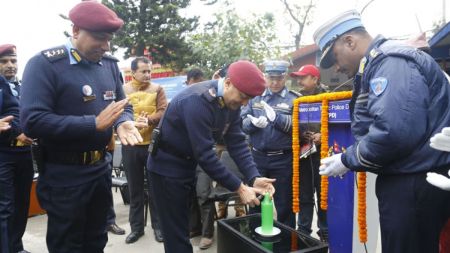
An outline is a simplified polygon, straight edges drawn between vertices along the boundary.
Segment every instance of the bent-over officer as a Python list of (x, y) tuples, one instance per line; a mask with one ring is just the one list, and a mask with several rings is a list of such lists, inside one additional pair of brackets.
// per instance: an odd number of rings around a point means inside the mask
[[(195, 176), (197, 163), (213, 179), (231, 191), (237, 192), (245, 204), (260, 205), (255, 193), (262, 194), (267, 191), (274, 192), (272, 184), (275, 180), (261, 177), (252, 158), (240, 126), (240, 107), (248, 103), (251, 98), (261, 94), (264, 90), (264, 77), (256, 65), (248, 61), (239, 61), (230, 65), (226, 78), (204, 82), (189, 86), (172, 99), (160, 123), (160, 133), (157, 139), (157, 131), (153, 131), (153, 147), (147, 165), (152, 181), (151, 189), (154, 194), (160, 217), (163, 231), (165, 252), (172, 253), (189, 253), (193, 250), (189, 240), (189, 203), (192, 199), (191, 194), (195, 186)], [(230, 154), (244, 175), (249, 186), (245, 185), (239, 178), (228, 170), (220, 161), (214, 149), (214, 145), (220, 138), (224, 139)]]
[(276, 206), (279, 221), (295, 229), (295, 216), (292, 210), (292, 106), (293, 100), (300, 95), (296, 92), (288, 90), (285, 84), (289, 63), (285, 61), (276, 60), (265, 62), (266, 81), (268, 86), (261, 95), (252, 99), (242, 111), (241, 116), (243, 121), (242, 126), (245, 133), (249, 135), (252, 148), (252, 154), (261, 175), (276, 179), (274, 185), (277, 190), (274, 196), (275, 208)]
[(382, 251), (386, 253), (403, 252), (415, 253), (424, 252), (439, 252), (439, 235), (450, 214), (450, 193), (437, 188), (427, 183), (426, 178), (427, 172), (446, 173), (450, 167), (450, 153), (437, 151), (429, 147), (429, 138), (450, 124), (450, 85), (445, 75), (433, 58), (422, 51), (385, 38), (380, 35), (373, 38), (365, 29), (358, 12), (353, 10), (342, 13), (318, 28), (313, 37), (323, 53), (319, 64), (323, 68), (335, 67), (338, 72), (344, 73), (350, 78), (354, 78), (353, 93), (350, 104), (351, 120), (351, 129), (356, 142), (347, 149), (346, 153), (339, 154), (323, 159), (320, 174), (330, 176), (341, 176), (350, 170), (372, 172), (378, 175), (376, 181), (376, 193), (378, 200), (382, 245)]
[(25, 134), (38, 139), (39, 147), (34, 149), (40, 173), (37, 188), (38, 197), (41, 205), (48, 213), (47, 245), (49, 252), (102, 252), (107, 242), (107, 213), (112, 201), (111, 186), (111, 155), (105, 151), (114, 127), (123, 145), (133, 145), (143, 140), (134, 125), (132, 112), (122, 88), (122, 82), (116, 59), (104, 54), (111, 49), (109, 44), (114, 32), (122, 26), (123, 22), (114, 12), (105, 6), (94, 1), (83, 1), (70, 10), (69, 17), (73, 23), (72, 36), (65, 45), (45, 50), (30, 59), (25, 69), (23, 77), (21, 121)]

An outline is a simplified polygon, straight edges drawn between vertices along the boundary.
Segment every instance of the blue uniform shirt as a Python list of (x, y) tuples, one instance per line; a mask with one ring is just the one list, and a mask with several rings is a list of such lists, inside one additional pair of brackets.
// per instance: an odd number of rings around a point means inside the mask
[[(23, 79), (21, 102), (21, 123), (25, 134), (32, 138), (39, 138), (45, 150), (80, 152), (105, 149), (112, 136), (112, 128), (102, 131), (96, 131), (96, 116), (109, 104), (113, 101), (118, 101), (124, 99), (125, 95), (122, 88), (122, 82), (116, 59), (109, 56), (103, 56), (101, 64), (89, 62), (80, 58), (76, 52), (69, 52), (65, 46), (55, 48), (46, 50), (30, 59), (25, 68)], [(86, 182), (104, 173), (110, 160), (108, 155), (103, 163), (88, 166), (62, 165), (47, 164), (44, 179), (50, 181), (55, 185), (74, 185)], [(129, 104), (116, 122), (115, 126), (127, 120), (133, 120), (132, 108)], [(79, 57), (76, 64), (71, 64), (69, 54)]]
[(222, 164), (219, 160), (214, 149), (215, 143), (223, 137), (229, 153), (246, 179), (250, 180), (259, 175), (242, 131), (240, 127), (240, 110), (230, 110), (222, 105), (216, 96), (218, 87), (218, 80), (212, 80), (189, 86), (172, 99), (161, 122), (161, 147), (154, 157), (150, 156), (147, 167), (150, 171), (164, 176), (181, 178), (186, 177), (195, 177), (195, 169), (198, 163), (209, 176), (231, 191), (236, 191), (241, 184), (241, 180)]
[[(256, 97), (250, 101), (248, 105), (244, 107), (241, 114), (242, 120), (242, 127), (245, 133), (250, 136), (250, 142), (253, 147), (258, 150), (267, 152), (268, 151), (288, 150), (292, 148), (292, 114), (293, 100), (300, 96), (292, 91), (288, 91), (286, 87), (278, 93), (273, 93), (268, 89), (260, 96)], [(276, 117), (274, 121), (269, 123), (266, 128), (259, 128), (253, 125), (247, 115), (250, 114), (257, 118), (260, 116), (266, 116), (265, 111), (260, 101), (264, 101), (274, 109), (276, 113)]]
[(370, 171), (381, 174), (393, 174), (414, 173), (428, 171), (450, 164), (450, 153), (434, 150), (429, 145), (429, 139), (445, 127), (450, 126), (450, 84), (437, 63), (427, 54), (419, 50), (384, 39), (381, 35), (374, 39), (361, 63), (359, 72), (355, 78), (354, 91), (350, 107), (352, 118), (352, 132), (356, 141), (341, 158), (343, 163), (352, 170)]
[(13, 94), (9, 83), (0, 75), (0, 118), (8, 116), (14, 116), (14, 120), (10, 123), (11, 127), (9, 130), (0, 133), (0, 151), (10, 151), (10, 145), (11, 141), (17, 137), (20, 133), (19, 118), (19, 106), (17, 98)]

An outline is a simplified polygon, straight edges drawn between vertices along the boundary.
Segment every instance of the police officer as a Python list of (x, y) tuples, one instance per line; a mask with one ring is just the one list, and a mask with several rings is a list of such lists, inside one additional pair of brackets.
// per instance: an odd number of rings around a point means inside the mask
[(292, 104), (293, 100), (299, 96), (296, 92), (290, 91), (285, 87), (285, 84), (289, 63), (285, 61), (266, 61), (265, 66), (266, 79), (268, 86), (262, 95), (254, 98), (249, 103), (242, 111), (241, 116), (243, 121), (242, 126), (244, 132), (250, 136), (250, 143), (252, 147), (252, 154), (257, 165), (259, 172), (264, 176), (276, 179), (275, 186), (277, 190), (274, 197), (276, 207), (279, 221), (295, 229), (295, 216), (292, 210)]
[(113, 125), (123, 145), (133, 145), (143, 140), (134, 125), (132, 111), (123, 92), (121, 78), (116, 59), (104, 54), (110, 49), (109, 44), (114, 32), (122, 26), (123, 22), (114, 12), (96, 1), (83, 1), (71, 9), (69, 17), (73, 23), (72, 36), (65, 45), (45, 50), (31, 58), (24, 71), (23, 79), (21, 121), (25, 134), (38, 139), (40, 148), (36, 149), (38, 167), (40, 171), (37, 189), (38, 197), (41, 205), (48, 213), (47, 245), (49, 252), (102, 252), (107, 242), (107, 213), (112, 201), (111, 186), (111, 156), (105, 150), (112, 135)]
[[(32, 140), (22, 133), (19, 124), (19, 118), (15, 117), (13, 127), (8, 138), (3, 138), (0, 147), (0, 161), (1, 199), (2, 205), (6, 209), (1, 212), (8, 210), (9, 214), (4, 213), (2, 219), (4, 227), (9, 232), (3, 233), (0, 232), (5, 243), (2, 242), (2, 252), (25, 252), (22, 243), (22, 237), (25, 231), (28, 217), (28, 212), (30, 200), (30, 193), (34, 172), (31, 156), (30, 147)], [(16, 78), (17, 70), (17, 60), (16, 47), (11, 44), (0, 45), (0, 75), (2, 75), (7, 79), (10, 91), (16, 101), (19, 101), (20, 93), (20, 85)], [(8, 89), (3, 89), (4, 94), (8, 94)], [(9, 250), (6, 250), (9, 244)]]
[[(201, 83), (189, 86), (172, 99), (160, 123), (160, 134), (158, 139), (153, 135), (153, 141), (159, 140), (159, 144), (154, 143), (147, 165), (152, 181), (151, 190), (153, 191), (161, 220), (164, 237), (165, 252), (172, 253), (181, 253), (192, 252), (192, 247), (189, 240), (189, 204), (195, 185), (195, 169), (198, 164), (215, 180), (231, 191), (237, 192), (245, 204), (260, 205), (255, 193), (274, 192), (272, 184), (274, 180), (260, 177), (247, 146), (244, 135), (240, 127), (240, 107), (248, 102), (250, 98), (261, 94), (264, 89), (264, 79), (262, 73), (254, 64), (247, 61), (239, 61), (230, 65), (226, 78)], [(232, 173), (220, 162), (213, 148), (216, 141), (223, 137), (231, 155), (244, 175), (249, 186), (245, 185), (237, 176)]]
[(320, 174), (330, 176), (344, 175), (348, 171), (369, 171), (377, 174), (376, 189), (379, 205), (382, 246), (382, 252), (439, 252), (439, 235), (450, 213), (450, 193), (428, 184), (425, 179), (427, 172), (446, 173), (450, 167), (450, 153), (433, 150), (429, 145), (428, 139), (450, 124), (450, 112), (448, 108), (450, 97), (450, 84), (437, 63), (428, 55), (421, 51), (384, 38), (380, 35), (374, 38), (369, 35), (362, 24), (359, 13), (355, 11), (348, 11), (339, 15), (317, 29), (313, 38), (323, 52), (320, 62), (321, 67), (326, 68), (334, 66), (338, 72), (345, 73), (349, 77), (354, 77), (354, 91), (350, 106), (352, 123), (351, 129), (356, 141), (344, 154), (339, 154), (323, 159)]
[[(300, 179), (300, 210), (297, 222), (299, 230), (307, 234), (311, 234), (311, 227), (313, 219), (315, 192), (317, 207), (320, 206), (320, 177), (319, 173), (320, 159), (320, 153), (319, 151), (300, 159), (301, 168)], [(329, 91), (328, 87), (320, 83), (320, 71), (315, 65), (303, 65), (298, 71), (290, 73), (290, 76), (297, 80), (301, 88), (300, 93), (305, 96), (310, 95), (315, 95)], [(320, 150), (321, 137), (320, 128), (320, 123), (300, 122), (300, 130), (301, 136), (299, 145), (311, 147), (315, 144), (316, 150)], [(317, 225), (319, 229), (317, 233), (322, 241), (328, 241), (328, 236), (327, 215), (325, 210), (317, 208)]]

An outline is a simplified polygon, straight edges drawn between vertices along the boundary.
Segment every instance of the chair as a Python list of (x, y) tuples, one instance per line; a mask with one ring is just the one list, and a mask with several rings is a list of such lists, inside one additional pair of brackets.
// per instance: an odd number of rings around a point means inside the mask
[(112, 176), (112, 187), (116, 187), (116, 193), (119, 188), (124, 203), (125, 205), (130, 203), (128, 184), (127, 180), (124, 174), (125, 174), (124, 168), (123, 166), (122, 159), (121, 144), (116, 143), (113, 155), (112, 168), (113, 175)]

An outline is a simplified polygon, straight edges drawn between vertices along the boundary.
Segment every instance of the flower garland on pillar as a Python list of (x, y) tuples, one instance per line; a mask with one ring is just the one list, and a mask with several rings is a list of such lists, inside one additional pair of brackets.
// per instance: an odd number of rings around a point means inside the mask
[(296, 99), (293, 104), (293, 108), (292, 125), (293, 125), (292, 132), (292, 138), (293, 160), (292, 188), (293, 190), (292, 209), (294, 213), (298, 213), (300, 211), (299, 202), (299, 179), (300, 177), (299, 172), (299, 168), (300, 160), (299, 162), (300, 152), (300, 145), (299, 138), (300, 134), (299, 129), (299, 117), (298, 119), (299, 111), (299, 106), (300, 100)]
[[(329, 134), (328, 130), (329, 116), (328, 117), (329, 102), (328, 100), (325, 96), (322, 101), (321, 116), (321, 154), (321, 159), (322, 159), (328, 156), (328, 144)], [(320, 208), (323, 210), (327, 210), (328, 196), (328, 177), (326, 176), (321, 176)]]
[[(328, 107), (329, 101), (333, 101), (347, 99), (351, 98), (353, 92), (349, 91), (344, 92), (326, 93), (311, 96), (306, 96), (295, 99), (293, 103), (293, 113), (292, 122), (293, 126), (292, 130), (293, 168), (292, 188), (293, 190), (293, 204), (292, 208), (293, 212), (298, 213), (300, 209), (299, 197), (300, 193), (299, 189), (300, 167), (300, 149), (299, 112), (299, 104), (304, 103), (313, 103), (322, 102), (321, 119), (321, 159), (322, 159), (328, 156), (328, 144), (329, 140), (328, 123)], [(366, 201), (366, 172), (358, 172), (357, 177), (358, 205), (358, 217), (359, 237), (361, 242), (367, 242)], [(327, 210), (328, 190), (328, 177), (322, 175), (321, 180), (321, 201), (320, 205), (323, 210)]]
[(357, 179), (358, 201), (358, 218), (359, 238), (361, 243), (366, 243), (367, 241), (367, 233), (366, 208), (366, 172), (357, 172)]

